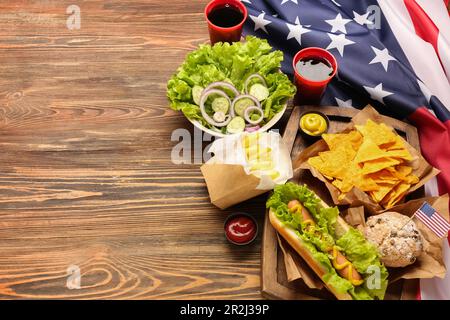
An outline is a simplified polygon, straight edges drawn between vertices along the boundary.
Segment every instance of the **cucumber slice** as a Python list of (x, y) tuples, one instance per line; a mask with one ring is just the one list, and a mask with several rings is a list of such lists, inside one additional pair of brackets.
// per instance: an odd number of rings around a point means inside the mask
[(250, 117), (251, 120), (254, 121), (258, 121), (261, 117), (261, 115), (257, 113), (253, 113)]
[(253, 106), (256, 104), (251, 99), (247, 98), (243, 98), (235, 102), (234, 109), (235, 113), (239, 116), (242, 117), (244, 116), (244, 112), (249, 106)]
[(200, 98), (202, 93), (204, 89), (203, 87), (197, 85), (193, 85), (195, 86), (192, 89), (192, 95), (194, 103), (198, 105), (200, 104)]
[(254, 96), (258, 101), (262, 101), (266, 99), (269, 95), (269, 91), (268, 88), (258, 82), (250, 87), (249, 94)]
[(227, 132), (231, 134), (239, 133), (244, 131), (245, 127), (245, 121), (242, 117), (238, 116), (234, 118), (233, 118), (227, 126)]
[(212, 108), (214, 112), (222, 112), (225, 114), (227, 113), (230, 106), (229, 105), (229, 101), (224, 97), (217, 97), (219, 98), (215, 98), (212, 103)]

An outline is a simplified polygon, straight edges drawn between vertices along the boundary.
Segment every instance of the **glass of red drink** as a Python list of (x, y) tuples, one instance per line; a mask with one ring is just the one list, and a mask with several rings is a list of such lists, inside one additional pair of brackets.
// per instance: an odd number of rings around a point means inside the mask
[(300, 50), (294, 57), (293, 62), (293, 66), (295, 78), (295, 83), (297, 87), (297, 94), (295, 98), (295, 103), (300, 105), (311, 104), (319, 104), (322, 96), (328, 84), (335, 75), (338, 68), (337, 62), (334, 56), (328, 51), (324, 49), (316, 47), (311, 47)]
[(244, 4), (238, 0), (212, 0), (205, 8), (205, 15), (208, 25), (211, 44), (218, 42), (235, 42), (240, 41), (244, 22), (247, 18), (247, 10)]

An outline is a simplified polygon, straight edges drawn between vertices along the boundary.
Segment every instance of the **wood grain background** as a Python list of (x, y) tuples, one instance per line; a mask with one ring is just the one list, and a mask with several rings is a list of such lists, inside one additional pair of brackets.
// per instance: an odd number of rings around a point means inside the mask
[[(166, 97), (166, 82), (189, 51), (209, 38), (202, 13), (206, 1), (106, 0), (0, 1), (0, 299), (18, 298), (137, 299), (260, 298), (260, 235), (253, 245), (240, 248), (229, 245), (223, 237), (223, 222), (229, 210), (222, 212), (211, 205), (198, 165), (174, 165), (170, 158), (171, 149), (177, 142), (171, 140), (172, 130), (192, 127), (183, 116), (169, 109)], [(232, 209), (246, 211), (256, 216), (262, 228), (265, 195)], [(81, 8), (81, 30), (69, 30), (66, 26), (66, 7), (73, 3)], [(70, 290), (66, 287), (67, 267), (77, 265), (81, 270), (81, 290)]]

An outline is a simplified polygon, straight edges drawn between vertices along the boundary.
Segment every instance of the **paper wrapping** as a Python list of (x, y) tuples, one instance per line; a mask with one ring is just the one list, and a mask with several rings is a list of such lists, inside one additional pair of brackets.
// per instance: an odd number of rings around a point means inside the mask
[[(443, 258), (442, 252), (445, 239), (440, 238), (417, 218), (412, 218), (424, 238), (425, 245), (423, 254), (417, 260), (414, 264), (403, 268), (389, 268), (390, 277), (390, 281), (393, 282), (401, 278), (405, 279), (428, 278), (437, 277), (441, 278), (445, 277), (446, 270)], [(424, 202), (427, 202), (437, 210), (444, 218), (449, 219), (449, 196), (447, 194), (439, 197), (429, 197), (412, 200), (380, 212), (378, 214), (385, 212), (397, 212), (410, 217), (416, 212)], [(364, 224), (360, 224), (359, 218), (362, 214), (364, 217), (364, 206), (352, 208), (351, 212), (347, 211), (343, 218), (347, 221), (357, 221), (350, 224), (362, 230)], [(368, 211), (366, 216), (371, 215)]]
[(273, 189), (278, 184), (283, 184), (293, 176), (292, 163), (290, 157), (290, 153), (278, 133), (272, 131), (265, 133), (261, 133), (260, 143), (259, 148), (271, 147), (272, 153), (272, 158), (275, 170), (279, 171), (280, 175), (274, 180), (269, 176), (265, 175), (264, 171), (256, 172), (259, 177), (250, 172), (250, 165), (246, 158), (244, 148), (242, 144), (242, 138), (249, 133), (235, 135), (231, 135), (214, 141), (208, 152), (215, 154), (210, 160), (201, 167), (201, 171), (204, 177), (207, 187), (211, 202), (221, 209), (225, 209), (231, 206), (252, 198)]

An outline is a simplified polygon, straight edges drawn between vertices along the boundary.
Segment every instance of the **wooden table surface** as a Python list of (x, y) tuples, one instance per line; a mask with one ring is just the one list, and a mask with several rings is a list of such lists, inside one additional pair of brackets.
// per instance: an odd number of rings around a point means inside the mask
[[(171, 140), (171, 133), (178, 128), (186, 128), (192, 133), (192, 127), (182, 115), (169, 109), (166, 94), (166, 82), (187, 54), (209, 38), (202, 13), (206, 1), (173, 0), (169, 1), (145, 0), (41, 0), (29, 1), (0, 1), (0, 299), (59, 298), (96, 299), (141, 299), (260, 298), (260, 235), (252, 246), (232, 247), (223, 237), (223, 221), (230, 210), (222, 212), (211, 205), (198, 164), (176, 165), (171, 162), (171, 149), (179, 142)], [(255, 214), (262, 228), (265, 196), (232, 208)], [(81, 8), (81, 29), (68, 30), (66, 8), (74, 3)], [(78, 265), (81, 273), (81, 289), (67, 289), (68, 269)]]

